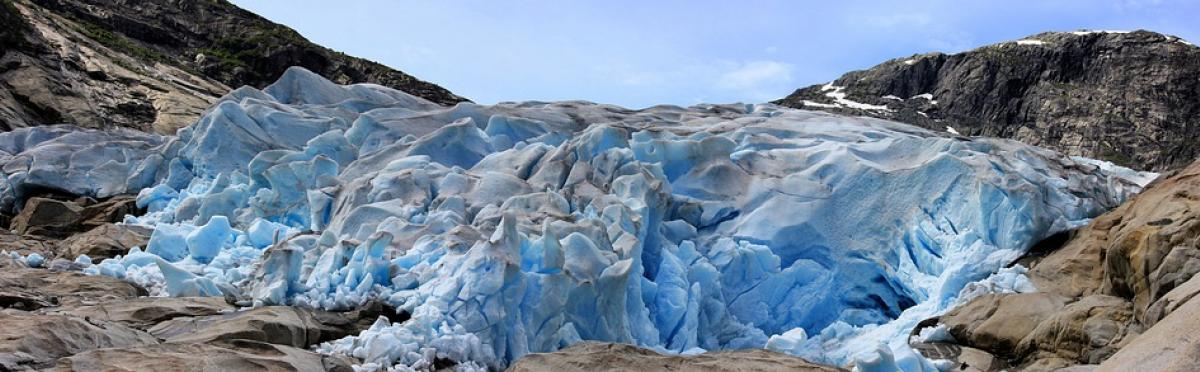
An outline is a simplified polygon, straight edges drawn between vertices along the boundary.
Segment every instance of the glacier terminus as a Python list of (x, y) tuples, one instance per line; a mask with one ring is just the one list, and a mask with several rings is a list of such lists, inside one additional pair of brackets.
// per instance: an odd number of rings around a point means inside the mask
[(769, 104), (658, 106), (637, 110), (578, 101), (440, 105), (375, 84), (337, 85), (304, 69), (292, 68), (270, 87), (234, 89), (174, 136), (53, 126), (26, 128), (0, 134), (0, 207), (10, 211), (39, 190), (56, 190), (99, 198), (134, 192), (147, 213), (123, 221), (153, 229), (148, 245), (103, 261), (78, 258), (86, 273), (116, 277), (142, 285), (158, 296), (223, 296), (243, 306), (285, 305), (336, 310), (382, 300), (410, 317), (394, 324), (383, 317), (364, 333), (321, 344), (316, 351), (359, 357), (362, 369), (423, 369), (440, 359), (455, 361), (460, 369), (500, 369), (529, 353), (557, 350), (586, 339), (628, 343), (674, 354), (763, 347), (831, 365), (855, 364), (859, 370), (931, 370), (948, 366), (918, 356), (906, 343), (915, 324), (982, 293), (1036, 291), (1013, 261), (1044, 237), (1079, 226), (1139, 191), (1155, 176), (1002, 139), (969, 138), (883, 120), (791, 109)]

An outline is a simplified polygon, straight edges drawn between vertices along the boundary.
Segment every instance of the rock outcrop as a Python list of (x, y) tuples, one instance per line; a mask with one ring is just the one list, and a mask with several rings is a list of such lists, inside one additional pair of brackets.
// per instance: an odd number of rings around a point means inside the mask
[(0, 131), (35, 125), (70, 123), (89, 128), (125, 127), (167, 134), (194, 121), (201, 113), (230, 88), (245, 85), (261, 87), (275, 80), (289, 67), (297, 64), (341, 83), (375, 83), (399, 89), (440, 104), (449, 105), (466, 100), (440, 87), (377, 63), (345, 55), (309, 42), (295, 31), (241, 9), (226, 1), (72, 0), (4, 0), (0, 2)]
[(1200, 104), (1196, 99), (1200, 86), (1200, 48), (1178, 38), (1147, 31), (1125, 32), (1055, 32), (1033, 35), (1022, 40), (991, 45), (956, 54), (932, 53), (891, 60), (869, 69), (847, 73), (831, 83), (800, 89), (775, 103), (791, 107), (877, 117), (910, 123), (936, 130), (949, 130), (966, 135), (1011, 138), (1073, 155), (1102, 159), (1139, 169), (1162, 170), (1184, 166), (1200, 155), (1200, 148), (1193, 143), (1200, 130)]

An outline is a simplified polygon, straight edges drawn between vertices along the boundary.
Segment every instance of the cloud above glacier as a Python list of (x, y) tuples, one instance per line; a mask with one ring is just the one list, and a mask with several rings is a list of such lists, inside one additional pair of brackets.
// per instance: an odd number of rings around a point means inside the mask
[(778, 84), (792, 84), (793, 65), (777, 61), (763, 60), (765, 61), (752, 61), (744, 63), (740, 66), (719, 76), (716, 83), (719, 88), (744, 91), (750, 93), (752, 97), (764, 93), (762, 90)]

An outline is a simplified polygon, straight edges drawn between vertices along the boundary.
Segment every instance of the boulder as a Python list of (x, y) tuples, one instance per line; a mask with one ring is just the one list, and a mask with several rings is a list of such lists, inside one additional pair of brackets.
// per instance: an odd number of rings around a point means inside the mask
[(954, 362), (954, 371), (967, 372), (997, 372), (1007, 370), (1008, 366), (1007, 362), (985, 351), (951, 343), (933, 342), (931, 343), (919, 343), (911, 345), (915, 350), (928, 359), (947, 360)]
[(529, 354), (518, 360), (507, 370), (511, 372), (553, 372), (587, 370), (636, 371), (642, 372), (661, 371), (838, 371), (842, 369), (810, 363), (802, 358), (760, 349), (717, 352), (689, 356), (677, 355), (664, 355), (651, 350), (625, 344), (593, 342), (581, 342), (565, 349), (549, 353), (537, 353)]
[(138, 210), (134, 196), (120, 195), (98, 202), (90, 198), (82, 197), (71, 200), (64, 200), (48, 197), (32, 197), (26, 200), (23, 208), (13, 218), (10, 225), (11, 230), (19, 234), (34, 235), (61, 239), (76, 233), (90, 230), (108, 224), (122, 221), (127, 214), (138, 214)]
[(120, 348), (154, 344), (158, 341), (148, 334), (116, 323), (59, 315), (12, 314), (0, 312), (0, 370), (36, 369), (46, 367), (59, 358), (94, 349), (119, 347)]
[(353, 328), (339, 328), (321, 323), (311, 310), (282, 306), (272, 306), (243, 311), (215, 315), (187, 318), (176, 318), (158, 324), (148, 329), (151, 334), (169, 343), (205, 343), (217, 341), (242, 340), (251, 340), (303, 348), (322, 342), (344, 337), (358, 330)]
[(126, 254), (131, 248), (136, 246), (145, 248), (153, 230), (142, 226), (105, 223), (86, 232), (74, 235), (58, 243), (57, 248), (59, 255), (69, 259), (73, 259), (81, 255), (87, 255), (98, 263), (100, 259)]
[(1052, 316), (1055, 311), (1063, 307), (1069, 299), (1055, 294), (1038, 292), (1023, 294), (990, 294), (981, 296), (943, 315), (940, 319), (954, 338), (964, 345), (980, 349), (1002, 357), (1012, 357), (1018, 344), (1037, 328), (1042, 321)]
[(124, 300), (147, 295), (145, 290), (133, 284), (109, 277), (101, 276), (89, 276), (77, 273), (24, 268), (8, 268), (0, 271), (0, 307), (27, 311), (56, 306), (70, 306), (92, 304), (108, 300)]
[(123, 221), (126, 215), (141, 215), (143, 211), (136, 206), (136, 198), (131, 195), (118, 195), (99, 202), (87, 204), (81, 214), (80, 223), (84, 228), (89, 229), (112, 223)]
[(159, 323), (178, 318), (200, 317), (217, 315), (234, 310), (234, 306), (227, 304), (222, 297), (143, 297), (132, 299), (108, 301), (92, 305), (84, 305), (55, 309), (52, 313), (116, 322), (138, 329), (147, 329)]
[(12, 231), (21, 234), (29, 234), (60, 238), (65, 237), (80, 230), (78, 224), (84, 211), (83, 207), (73, 202), (40, 197), (28, 198), (22, 210), (13, 219), (10, 227)]
[(170, 343), (127, 348), (116, 348), (92, 350), (59, 360), (57, 364), (46, 370), (59, 372), (130, 371), (284, 371), (319, 372), (327, 371), (351, 372), (354, 361), (344, 357), (324, 355), (292, 347), (253, 341), (238, 340), (222, 345), (198, 344), (178, 344)]

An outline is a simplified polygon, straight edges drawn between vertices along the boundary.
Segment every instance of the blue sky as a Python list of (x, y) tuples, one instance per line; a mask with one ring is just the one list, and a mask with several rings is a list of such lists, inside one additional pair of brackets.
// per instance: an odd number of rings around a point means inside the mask
[(832, 80), (846, 71), (867, 68), (888, 59), (933, 51), (954, 52), (1051, 30), (1104, 29), (1123, 30), (1148, 29), (1200, 42), (1200, 1), (1138, 0), (1112, 1), (1054, 0), (973, 1), (969, 0), (891, 1), (531, 1), (408, 1), (232, 0), (235, 4), (295, 29), (314, 42), (348, 54), (374, 60), (445, 87), (477, 102), (580, 99), (637, 108), (663, 103), (687, 105), (703, 102), (761, 102), (785, 96), (795, 88)]

